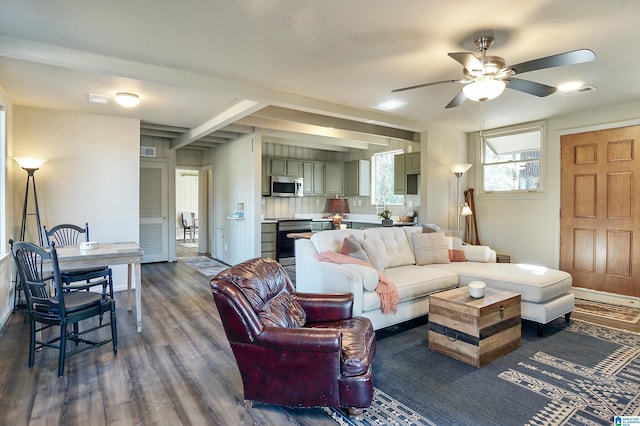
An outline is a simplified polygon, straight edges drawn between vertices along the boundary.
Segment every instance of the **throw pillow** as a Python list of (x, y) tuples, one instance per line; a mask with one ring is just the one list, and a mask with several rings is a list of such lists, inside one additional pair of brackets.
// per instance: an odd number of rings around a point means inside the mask
[(306, 321), (306, 314), (301, 305), (286, 292), (281, 292), (267, 303), (258, 315), (263, 325), (267, 326), (289, 328), (295, 328), (302, 327)]
[(460, 238), (453, 236), (445, 236), (446, 241), (448, 249), (449, 259), (452, 262), (462, 262), (466, 261), (462, 240)]
[(364, 250), (361, 244), (357, 241), (353, 235), (349, 235), (348, 237), (344, 238), (343, 243), (340, 250), (340, 253), (362, 260), (368, 263), (372, 263)]
[(374, 245), (369, 242), (365, 240), (361, 244), (369, 259), (370, 264), (380, 273), (384, 273), (384, 264), (382, 259)]
[(449, 258), (447, 245), (443, 231), (438, 232), (428, 233), (417, 233), (412, 235), (412, 237), (417, 265), (424, 265), (442, 263), (450, 263)]

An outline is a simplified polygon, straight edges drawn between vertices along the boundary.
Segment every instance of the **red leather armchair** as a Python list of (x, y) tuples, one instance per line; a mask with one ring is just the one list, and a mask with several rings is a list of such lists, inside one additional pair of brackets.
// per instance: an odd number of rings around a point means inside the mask
[(353, 294), (309, 294), (295, 292), (287, 274), (280, 264), (270, 259), (256, 258), (234, 266), (216, 275), (210, 283), (219, 313), (242, 378), (245, 403), (250, 406), (253, 401), (295, 407), (339, 407), (347, 409), (352, 417), (359, 417), (371, 403), (373, 395), (372, 361), (376, 348), (375, 333), (370, 321), (363, 317), (352, 318)]

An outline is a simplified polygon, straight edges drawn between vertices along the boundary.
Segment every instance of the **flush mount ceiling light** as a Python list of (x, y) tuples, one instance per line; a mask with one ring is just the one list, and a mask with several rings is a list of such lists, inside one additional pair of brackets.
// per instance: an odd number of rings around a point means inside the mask
[(463, 88), (464, 95), (469, 99), (475, 101), (484, 101), (496, 98), (504, 91), (506, 85), (505, 81), (493, 79), (489, 76), (478, 78), (476, 81), (466, 85)]
[(127, 107), (134, 107), (138, 105), (140, 101), (139, 95), (133, 93), (127, 92), (118, 92), (115, 96), (116, 102), (122, 106)]

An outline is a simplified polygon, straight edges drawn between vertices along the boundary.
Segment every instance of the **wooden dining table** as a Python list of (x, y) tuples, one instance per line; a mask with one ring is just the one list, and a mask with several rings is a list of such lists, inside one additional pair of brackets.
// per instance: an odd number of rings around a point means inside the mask
[(127, 307), (130, 312), (132, 308), (132, 300), (131, 295), (132, 285), (135, 281), (135, 298), (137, 331), (142, 332), (141, 285), (141, 264), (144, 252), (142, 248), (135, 242), (123, 242), (105, 243), (99, 242), (98, 247), (90, 249), (81, 249), (80, 246), (66, 246), (56, 248), (58, 258), (58, 262), (61, 270), (89, 268), (102, 266), (127, 265), (128, 269), (127, 282)]

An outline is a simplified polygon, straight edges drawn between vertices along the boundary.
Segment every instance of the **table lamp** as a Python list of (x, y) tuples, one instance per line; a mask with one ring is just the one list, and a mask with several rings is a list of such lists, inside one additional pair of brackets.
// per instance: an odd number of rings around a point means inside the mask
[(342, 221), (342, 217), (341, 214), (350, 213), (348, 201), (346, 198), (328, 198), (325, 205), (324, 212), (332, 214), (332, 221), (335, 229), (339, 229)]

